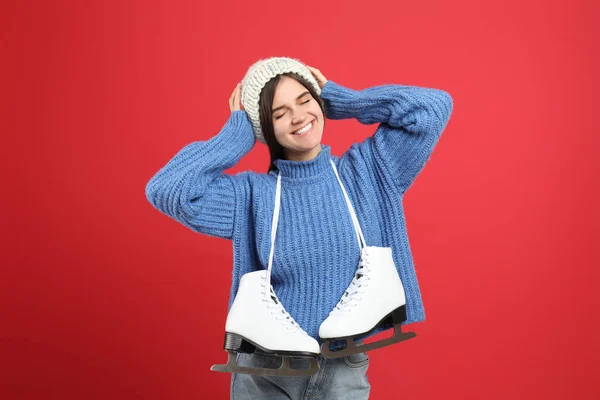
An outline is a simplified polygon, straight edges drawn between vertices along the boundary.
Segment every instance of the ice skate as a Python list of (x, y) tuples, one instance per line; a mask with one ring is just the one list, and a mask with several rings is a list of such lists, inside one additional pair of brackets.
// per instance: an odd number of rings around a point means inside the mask
[[(210, 370), (219, 372), (240, 373), (267, 376), (312, 376), (320, 370), (316, 357), (320, 354), (319, 343), (304, 331), (284, 308), (274, 292), (270, 282), (275, 236), (278, 221), (280, 197), (280, 179), (278, 179), (271, 237), (271, 250), (268, 269), (245, 274), (241, 277), (239, 288), (228, 315), (226, 322), (224, 348), (228, 354), (228, 363), (223, 365), (213, 365)], [(252, 353), (257, 349), (267, 354), (271, 354), (281, 358), (281, 365), (277, 368), (252, 368), (238, 365), (236, 358), (237, 353)], [(306, 358), (310, 360), (309, 368), (292, 368), (290, 358)]]
[[(214, 365), (210, 370), (222, 372), (242, 373), (271, 376), (307, 376), (315, 374), (319, 369), (315, 358), (319, 355), (319, 346), (316, 340), (307, 335), (285, 310), (266, 281), (266, 270), (244, 274), (240, 282), (240, 286), (227, 318), (224, 348), (228, 353), (228, 362), (224, 365)], [(271, 369), (261, 368), (253, 368), (238, 366), (236, 359), (236, 352), (252, 353), (256, 349), (278, 356), (282, 359), (280, 367)], [(290, 365), (290, 357), (311, 359), (310, 367), (306, 369), (292, 369)]]
[[(335, 172), (345, 197), (355, 229), (361, 251), (361, 257), (357, 271), (349, 287), (333, 310), (321, 325), (319, 331), (319, 335), (324, 341), (321, 347), (321, 354), (327, 358), (335, 358), (372, 350), (406, 340), (417, 336), (412, 332), (403, 333), (400, 326), (406, 319), (406, 304), (404, 288), (398, 273), (392, 257), (392, 249), (388, 247), (367, 246), (355, 213), (348, 196), (342, 184), (334, 164), (332, 163)], [(372, 332), (379, 327), (393, 325), (394, 333), (392, 337), (368, 344), (355, 344), (354, 339), (363, 337)], [(343, 341), (347, 342), (345, 348), (338, 350), (331, 350), (330, 346), (333, 341)]]

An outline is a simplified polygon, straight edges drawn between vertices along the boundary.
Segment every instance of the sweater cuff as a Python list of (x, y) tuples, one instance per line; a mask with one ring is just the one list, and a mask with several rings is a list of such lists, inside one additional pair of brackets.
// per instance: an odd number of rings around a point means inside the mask
[(322, 89), (321, 96), (325, 104), (325, 113), (327, 118), (332, 119), (342, 119), (355, 118), (357, 110), (358, 91), (344, 87), (330, 80), (328, 80)]
[(255, 144), (256, 140), (251, 124), (245, 111), (239, 110), (232, 113), (218, 134), (210, 139), (208, 148), (216, 159), (225, 158), (219, 161), (228, 161), (232, 159), (237, 161), (252, 149)]
[(249, 145), (249, 144), (254, 145), (256, 139), (253, 131), (252, 126), (247, 114), (244, 110), (238, 110), (232, 112), (225, 125), (221, 133), (227, 133), (231, 135), (239, 142)]

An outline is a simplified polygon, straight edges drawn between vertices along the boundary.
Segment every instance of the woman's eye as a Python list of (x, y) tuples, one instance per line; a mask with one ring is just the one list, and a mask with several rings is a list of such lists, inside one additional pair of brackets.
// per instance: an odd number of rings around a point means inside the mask
[[(284, 116), (287, 113), (284, 113), (276, 116), (274, 116), (275, 120), (277, 120)], [(301, 104), (305, 104), (309, 102), (310, 102), (311, 98), (308, 98), (308, 99), (300, 103)]]

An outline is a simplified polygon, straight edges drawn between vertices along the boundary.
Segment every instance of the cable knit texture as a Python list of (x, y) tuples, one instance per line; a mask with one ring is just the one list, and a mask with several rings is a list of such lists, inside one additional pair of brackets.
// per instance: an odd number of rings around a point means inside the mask
[(323, 145), (321, 152), (310, 161), (275, 160), (277, 169), (266, 174), (247, 171), (232, 175), (222, 172), (234, 165), (253, 148), (256, 140), (246, 111), (234, 111), (220, 132), (209, 140), (191, 143), (179, 151), (146, 185), (146, 195), (151, 204), (159, 210), (197, 232), (232, 240), (234, 255), (230, 306), (236, 294), (242, 274), (267, 268), (270, 248), (270, 233), (278, 171), (282, 174), (281, 212), (275, 247), (272, 277), (274, 290), (285, 308), (308, 333), (317, 340), (319, 326), (339, 300), (352, 280), (360, 258), (358, 243), (349, 212), (329, 160), (333, 159), (357, 214), (367, 245), (391, 247), (395, 264), (405, 288), (407, 304), (408, 323), (424, 320), (425, 315), (408, 238), (402, 201), (405, 193), (428, 160), (451, 115), (453, 104), (449, 94), (441, 90), (398, 85), (382, 85), (358, 91), (343, 87), (329, 80), (321, 92), (327, 119), (355, 118), (363, 124), (379, 124), (373, 136), (354, 144), (341, 157), (333, 156), (329, 145)]

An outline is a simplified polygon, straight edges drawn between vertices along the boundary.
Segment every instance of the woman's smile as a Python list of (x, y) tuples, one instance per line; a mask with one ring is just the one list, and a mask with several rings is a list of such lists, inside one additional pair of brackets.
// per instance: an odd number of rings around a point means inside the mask
[(312, 130), (314, 120), (310, 122), (303, 127), (291, 133), (295, 136), (305, 136), (311, 132)]

